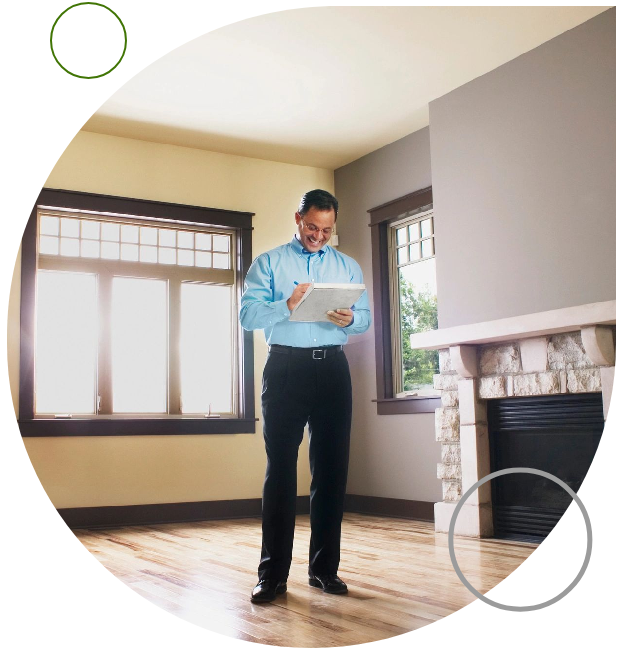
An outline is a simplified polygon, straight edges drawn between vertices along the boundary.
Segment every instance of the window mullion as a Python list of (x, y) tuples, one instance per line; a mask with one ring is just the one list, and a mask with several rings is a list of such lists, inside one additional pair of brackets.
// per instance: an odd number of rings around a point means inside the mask
[(181, 397), (180, 366), (180, 342), (181, 320), (181, 281), (172, 277), (168, 282), (169, 292), (169, 328), (168, 351), (168, 385), (169, 389), (168, 404), (169, 415), (178, 415), (182, 414)]
[(402, 345), (400, 304), (399, 281), (399, 270), (397, 262), (397, 252), (396, 229), (393, 228), (389, 230), (389, 273), (390, 303), (391, 343), (393, 366), (393, 397), (402, 391), (403, 382), (402, 378)]
[(112, 274), (99, 273), (98, 278), (99, 335), (98, 340), (98, 378), (97, 389), (100, 399), (97, 414), (111, 415), (113, 410), (112, 401), (112, 372), (111, 365), (112, 351), (111, 338)]

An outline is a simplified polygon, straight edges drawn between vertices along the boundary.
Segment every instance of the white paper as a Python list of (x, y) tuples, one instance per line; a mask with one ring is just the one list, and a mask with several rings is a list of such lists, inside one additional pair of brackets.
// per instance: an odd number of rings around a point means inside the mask
[(330, 322), (326, 313), (331, 310), (351, 308), (360, 297), (367, 287), (363, 284), (312, 283), (301, 300), (293, 310), (289, 321), (314, 322)]

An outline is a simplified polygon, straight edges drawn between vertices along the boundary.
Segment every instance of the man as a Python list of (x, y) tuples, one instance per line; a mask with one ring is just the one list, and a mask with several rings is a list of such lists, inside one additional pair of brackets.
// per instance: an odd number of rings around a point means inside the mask
[(259, 581), (251, 595), (252, 602), (269, 602), (285, 591), (292, 557), (297, 491), (297, 457), (305, 426), (309, 424), (309, 454), (311, 471), (310, 506), (311, 537), (309, 556), (309, 584), (330, 593), (347, 593), (347, 585), (337, 577), (340, 554), (341, 525), (347, 476), (352, 407), (350, 374), (343, 348), (349, 336), (365, 332), (370, 324), (370, 313), (366, 291), (354, 306), (327, 312), (329, 322), (310, 323), (289, 321), (290, 314), (312, 282), (363, 283), (361, 268), (353, 259), (328, 246), (337, 217), (338, 203), (334, 196), (324, 190), (311, 190), (303, 196), (295, 216), (297, 232), (290, 242), (258, 256), (251, 265), (245, 280), (245, 290), (241, 300), (240, 321), (245, 330), (263, 329), (270, 351), (263, 374), (262, 409), (267, 463), (262, 506), (262, 550), (258, 571)]

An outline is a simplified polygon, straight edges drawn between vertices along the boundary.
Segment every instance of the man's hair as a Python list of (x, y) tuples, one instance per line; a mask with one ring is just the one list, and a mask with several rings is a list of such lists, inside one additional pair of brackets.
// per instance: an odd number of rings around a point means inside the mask
[(302, 197), (298, 209), (298, 213), (303, 216), (313, 207), (321, 211), (334, 209), (335, 215), (335, 221), (338, 214), (338, 201), (334, 196), (325, 190), (317, 189), (306, 192)]

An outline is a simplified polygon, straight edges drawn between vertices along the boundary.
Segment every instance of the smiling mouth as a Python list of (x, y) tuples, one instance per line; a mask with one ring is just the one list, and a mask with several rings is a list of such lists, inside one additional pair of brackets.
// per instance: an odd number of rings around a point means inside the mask
[(314, 238), (309, 236), (308, 240), (311, 245), (316, 246), (321, 245), (322, 243), (321, 241), (317, 240)]

